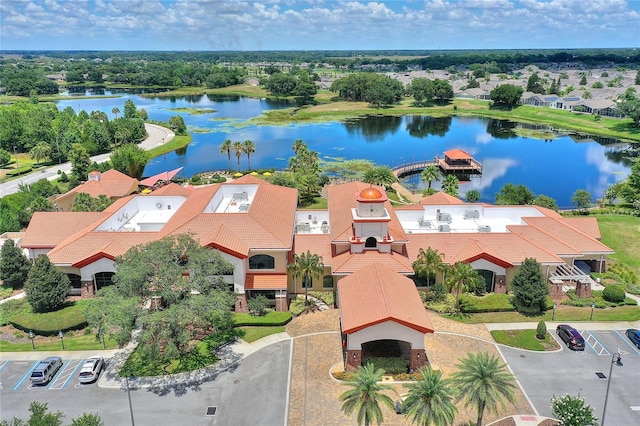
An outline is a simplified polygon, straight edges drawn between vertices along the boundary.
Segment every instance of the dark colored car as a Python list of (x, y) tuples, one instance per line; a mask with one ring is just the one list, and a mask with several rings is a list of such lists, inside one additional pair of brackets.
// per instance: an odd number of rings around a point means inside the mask
[(627, 329), (626, 332), (627, 337), (628, 337), (633, 344), (640, 349), (640, 330), (636, 329)]
[(565, 324), (561, 324), (557, 326), (556, 331), (558, 335), (569, 348), (573, 350), (581, 351), (585, 349), (585, 342), (583, 338), (577, 330), (570, 326)]

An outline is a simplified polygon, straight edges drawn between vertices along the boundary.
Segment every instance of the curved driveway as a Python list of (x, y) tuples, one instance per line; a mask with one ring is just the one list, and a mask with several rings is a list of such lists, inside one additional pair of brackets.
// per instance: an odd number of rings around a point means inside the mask
[[(49, 167), (20, 177), (4, 183), (0, 184), (0, 197), (18, 192), (20, 184), (31, 184), (44, 178), (50, 180), (57, 178), (59, 174), (63, 172), (68, 174), (71, 170), (71, 163), (67, 162), (58, 165)], [(159, 125), (145, 123), (145, 128), (147, 132), (147, 138), (138, 145), (146, 150), (157, 147), (171, 140), (176, 135), (170, 130)], [(91, 157), (92, 161), (98, 163), (108, 161), (110, 157), (110, 153), (106, 153)]]

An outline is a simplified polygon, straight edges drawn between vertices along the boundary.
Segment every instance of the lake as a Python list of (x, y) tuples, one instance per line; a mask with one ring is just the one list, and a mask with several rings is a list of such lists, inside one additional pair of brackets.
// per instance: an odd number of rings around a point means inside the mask
[[(525, 126), (502, 120), (458, 117), (436, 118), (425, 116), (408, 116), (402, 117), (374, 116), (351, 121), (277, 126), (236, 126), (269, 110), (291, 107), (286, 101), (210, 95), (171, 98), (146, 98), (131, 93), (118, 98), (72, 99), (57, 102), (59, 110), (71, 105), (76, 111), (103, 111), (112, 117), (113, 106), (123, 110), (125, 100), (130, 99), (140, 108), (144, 108), (152, 120), (166, 121), (176, 114), (181, 114), (194, 141), (185, 149), (153, 159), (144, 171), (147, 176), (184, 166), (182, 177), (190, 177), (199, 172), (225, 170), (229, 167), (227, 155), (220, 153), (220, 145), (226, 138), (235, 141), (253, 140), (257, 151), (251, 155), (251, 169), (269, 168), (284, 169), (293, 153), (291, 147), (296, 139), (302, 139), (309, 148), (320, 153), (321, 160), (366, 159), (381, 165), (393, 166), (412, 161), (432, 159), (450, 149), (463, 149), (483, 164), (483, 175), (460, 184), (461, 197), (470, 189), (480, 190), (482, 202), (494, 203), (496, 194), (505, 183), (523, 184), (537, 195), (543, 194), (555, 199), (560, 208), (572, 208), (571, 198), (576, 189), (584, 189), (590, 192), (594, 200), (602, 197), (607, 187), (626, 178), (630, 172), (630, 164), (621, 159), (620, 152), (629, 146), (624, 143), (581, 135), (564, 134), (545, 140), (517, 136), (514, 128)], [(422, 189), (424, 185), (417, 174), (404, 182), (411, 188)], [(202, 114), (190, 114), (177, 108), (213, 110)], [(248, 170), (247, 157), (242, 155), (239, 169)], [(237, 159), (232, 151), (231, 168), (237, 169)]]

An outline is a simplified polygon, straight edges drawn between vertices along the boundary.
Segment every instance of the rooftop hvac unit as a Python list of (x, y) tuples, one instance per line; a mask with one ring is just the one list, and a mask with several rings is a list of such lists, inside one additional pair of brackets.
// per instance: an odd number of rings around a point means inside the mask
[(467, 210), (466, 212), (465, 210), (464, 217), (466, 219), (478, 219), (479, 217), (479, 211), (477, 210)]
[(448, 225), (439, 225), (438, 228), (439, 232), (450, 232), (451, 230), (450, 226)]
[(450, 222), (452, 221), (451, 214), (438, 212), (437, 215), (437, 220), (439, 221)]
[(487, 225), (483, 225), (478, 227), (478, 232), (481, 232), (486, 233), (491, 232), (491, 227)]

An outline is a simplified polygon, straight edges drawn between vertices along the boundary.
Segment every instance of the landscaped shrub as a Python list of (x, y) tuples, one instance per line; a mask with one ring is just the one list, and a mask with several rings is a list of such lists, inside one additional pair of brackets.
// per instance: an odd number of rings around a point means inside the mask
[(334, 295), (333, 291), (309, 291), (308, 294), (313, 297), (322, 301), (329, 306), (333, 306), (335, 302)]
[(458, 311), (454, 295), (448, 294), (441, 300), (428, 301), (424, 302), (424, 306), (428, 309), (438, 313), (453, 313)]
[(373, 357), (366, 360), (366, 363), (370, 363), (374, 365), (375, 369), (383, 369), (385, 372), (385, 374), (393, 374), (406, 373), (408, 370), (408, 365), (406, 360), (402, 357)]
[(87, 326), (87, 324), (84, 312), (86, 301), (78, 301), (68, 304), (63, 308), (57, 311), (45, 313), (32, 313), (23, 310), (12, 315), (9, 322), (16, 328), (26, 332), (32, 331), (36, 334), (49, 336), (53, 335), (57, 335), (60, 330), (64, 332), (70, 330), (79, 330)]
[(252, 315), (248, 313), (233, 313), (233, 321), (235, 327), (248, 326), (278, 326), (285, 325), (292, 320), (292, 313), (290, 312), (273, 311), (266, 314), (266, 315), (258, 317)]
[(461, 295), (460, 296), (460, 311), (467, 313), (492, 312), (507, 312), (514, 311), (515, 307), (511, 302), (511, 296), (506, 294), (501, 294), (493, 293), (480, 297), (466, 293)]
[(603, 290), (602, 297), (607, 301), (617, 303), (624, 302), (626, 296), (625, 293), (624, 287), (620, 285), (609, 285)]
[(537, 326), (536, 333), (536, 337), (541, 340), (545, 338), (547, 330), (545, 322), (541, 320), (538, 324)]
[(249, 298), (248, 302), (247, 302), (249, 310), (252, 315), (258, 316), (262, 316), (266, 314), (269, 301), (264, 295), (260, 294), (256, 296)]

